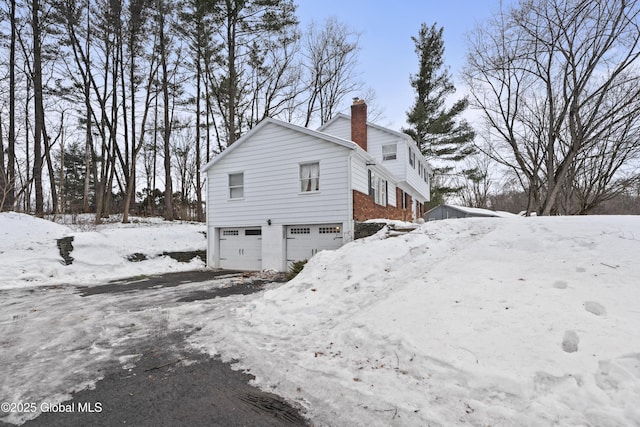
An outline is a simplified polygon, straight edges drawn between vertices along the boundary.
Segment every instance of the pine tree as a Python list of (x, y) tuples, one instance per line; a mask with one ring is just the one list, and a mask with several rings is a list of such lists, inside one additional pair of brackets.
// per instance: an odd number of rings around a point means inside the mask
[[(434, 178), (432, 182), (430, 205), (434, 206), (444, 202), (447, 196), (458, 192), (461, 188), (447, 185), (447, 176), (453, 173), (457, 163), (475, 152), (472, 142), (476, 134), (467, 121), (458, 117), (468, 107), (468, 100), (464, 98), (457, 101), (448, 109), (445, 105), (447, 98), (455, 92), (448, 69), (444, 65), (444, 52), (443, 27), (437, 28), (435, 23), (430, 28), (423, 22), (417, 37), (412, 37), (419, 60), (419, 73), (411, 77), (410, 82), (416, 93), (415, 102), (411, 110), (407, 112), (407, 122), (411, 127), (402, 130), (414, 139), (421, 152), (434, 168)], [(474, 172), (464, 170), (460, 172), (466, 175)]]

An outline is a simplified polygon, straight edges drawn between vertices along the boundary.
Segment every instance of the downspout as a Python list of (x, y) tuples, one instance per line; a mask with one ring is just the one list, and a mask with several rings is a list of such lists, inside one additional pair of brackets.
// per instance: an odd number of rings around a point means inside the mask
[(352, 179), (353, 157), (357, 150), (351, 150), (347, 158), (347, 199), (349, 235), (345, 234), (343, 242), (346, 243), (354, 240), (355, 234), (355, 223), (353, 217), (353, 190)]

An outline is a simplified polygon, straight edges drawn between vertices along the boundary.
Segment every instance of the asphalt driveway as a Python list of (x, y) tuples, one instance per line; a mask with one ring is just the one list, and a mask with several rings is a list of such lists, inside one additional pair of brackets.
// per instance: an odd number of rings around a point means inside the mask
[[(125, 369), (116, 361), (104, 369), (103, 379), (97, 382), (94, 389), (75, 392), (72, 399), (55, 408), (55, 412), (44, 413), (22, 425), (29, 426), (107, 426), (124, 425), (147, 426), (278, 426), (309, 425), (300, 411), (274, 394), (266, 393), (249, 385), (252, 376), (232, 369), (229, 365), (189, 347), (184, 341), (195, 331), (182, 330), (168, 330), (142, 340), (132, 340), (127, 352), (142, 355), (130, 369)], [(267, 283), (286, 280), (280, 275), (267, 277), (237, 271), (219, 270), (205, 270), (128, 279), (97, 286), (77, 288), (78, 295), (88, 298), (98, 298), (106, 294), (129, 293), (139, 299), (149, 292), (159, 293), (165, 288), (174, 288), (187, 283), (210, 280), (214, 277), (221, 279), (228, 278), (232, 285), (182, 293), (178, 303), (252, 293), (262, 290)], [(0, 420), (0, 426), (8, 426)]]

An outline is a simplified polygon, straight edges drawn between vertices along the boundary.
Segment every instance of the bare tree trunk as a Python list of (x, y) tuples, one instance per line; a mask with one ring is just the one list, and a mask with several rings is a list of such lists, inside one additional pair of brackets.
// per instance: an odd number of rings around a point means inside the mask
[(16, 85), (15, 72), (16, 31), (16, 0), (11, 0), (10, 9), (10, 23), (11, 29), (9, 67), (9, 122), (7, 152), (6, 184), (6, 197), (3, 204), (4, 209), (14, 210), (15, 200), (15, 186), (16, 182), (15, 165), (15, 114), (16, 110), (15, 99), (15, 87)]
[(167, 220), (174, 220), (172, 199), (173, 191), (172, 187), (171, 166), (170, 146), (171, 128), (169, 88), (168, 63), (167, 40), (165, 32), (165, 21), (161, 11), (159, 31), (160, 54), (160, 58), (162, 70), (162, 76), (161, 87), (163, 95), (163, 110), (164, 118), (163, 146), (165, 177), (165, 207), (164, 218)]
[[(55, 184), (55, 174), (51, 157), (51, 149), (55, 142), (55, 141), (50, 143), (50, 138), (46, 131), (46, 126), (43, 125), (44, 154), (46, 161), (49, 179), (49, 183), (51, 194), (52, 206), (51, 213), (58, 213), (58, 201), (57, 188)], [(60, 135), (62, 132), (64, 121), (64, 114), (62, 114), (61, 120)]]
[[(151, 64), (149, 74), (147, 81), (145, 107), (140, 128), (140, 133), (137, 144), (132, 145), (131, 166), (128, 176), (129, 176), (129, 180), (127, 184), (127, 194), (125, 198), (125, 203), (123, 211), (123, 223), (127, 223), (128, 221), (130, 205), (134, 199), (136, 159), (139, 152), (143, 146), (146, 127), (146, 123), (149, 111), (151, 107), (152, 86), (157, 75), (157, 67), (154, 66), (154, 57)], [(150, 197), (151, 193), (147, 196)]]
[[(93, 147), (92, 134), (93, 112), (91, 104), (90, 89), (90, 45), (91, 35), (90, 2), (87, 0), (87, 35), (85, 47), (86, 49), (85, 73), (84, 80), (84, 96), (86, 112), (85, 156), (85, 172), (83, 194), (83, 212), (88, 213), (90, 209), (90, 198), (89, 194), (90, 190), (90, 182)], [(99, 178), (94, 174), (94, 181)], [(96, 196), (97, 194), (97, 189), (94, 189)]]
[(0, 115), (0, 212), (4, 210), (4, 205), (6, 200), (9, 189), (8, 181), (5, 168), (4, 147), (4, 142), (2, 126), (2, 118)]
[(43, 192), (42, 179), (42, 136), (44, 125), (43, 92), (42, 87), (41, 39), (39, 15), (39, 0), (33, 0), (32, 5), (32, 20), (31, 22), (33, 34), (33, 73), (34, 95), (34, 110), (35, 114), (34, 119), (34, 159), (33, 172), (36, 196), (35, 201), (35, 214), (41, 218), (44, 214)]

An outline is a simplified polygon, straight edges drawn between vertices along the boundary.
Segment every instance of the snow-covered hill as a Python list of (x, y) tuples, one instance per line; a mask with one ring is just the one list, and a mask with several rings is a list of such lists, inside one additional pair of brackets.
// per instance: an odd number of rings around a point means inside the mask
[(193, 341), (214, 353), (220, 352), (228, 358), (240, 358), (239, 366), (250, 369), (260, 384), (307, 407), (313, 421), (320, 425), (526, 425), (533, 426), (566, 425), (614, 426), (640, 425), (640, 244), (640, 217), (562, 217), (558, 218), (470, 219), (433, 222), (404, 237), (354, 242), (337, 251), (318, 254), (295, 280), (260, 296), (233, 310), (232, 317), (206, 323)]
[[(142, 275), (204, 268), (204, 263), (197, 259), (190, 263), (180, 263), (166, 256), (159, 256), (166, 251), (185, 251), (204, 250), (206, 246), (205, 225), (181, 222), (167, 222), (157, 218), (135, 218), (131, 223), (109, 222), (97, 226), (91, 224), (89, 216), (74, 224), (63, 225), (19, 213), (0, 213), (0, 289), (16, 288), (43, 285), (81, 285), (88, 286), (114, 279)], [(73, 236), (73, 250), (70, 255), (74, 258), (72, 265), (64, 265), (57, 245), (57, 239)], [(138, 263), (128, 261), (127, 257), (136, 253), (146, 254), (149, 260)]]

